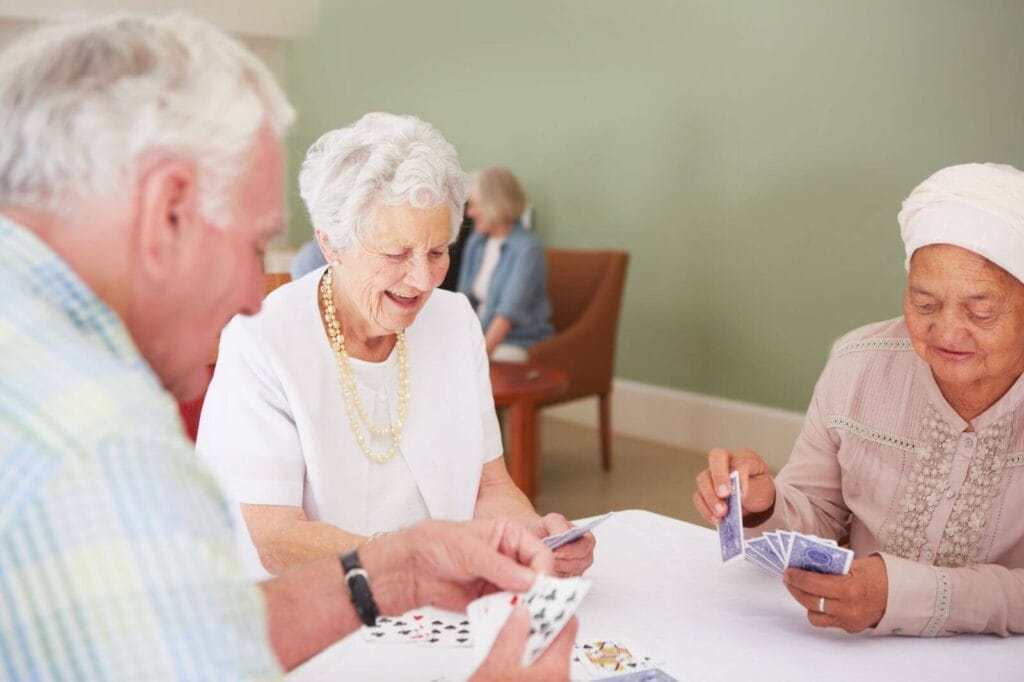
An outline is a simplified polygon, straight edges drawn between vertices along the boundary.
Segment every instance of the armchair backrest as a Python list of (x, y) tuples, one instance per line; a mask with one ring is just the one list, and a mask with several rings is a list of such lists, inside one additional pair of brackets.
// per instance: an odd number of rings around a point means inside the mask
[(618, 324), (629, 256), (628, 252), (547, 249), (547, 281), (556, 335), (535, 344), (529, 351), (530, 360), (562, 368), (570, 374), (569, 390), (558, 398), (558, 403), (586, 395), (603, 394), (609, 392), (614, 369), (614, 361)]

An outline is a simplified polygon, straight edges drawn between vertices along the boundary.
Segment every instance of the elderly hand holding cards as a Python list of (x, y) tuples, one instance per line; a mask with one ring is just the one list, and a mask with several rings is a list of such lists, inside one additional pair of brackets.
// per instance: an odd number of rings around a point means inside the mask
[[(746, 520), (755, 525), (765, 521), (773, 514), (776, 500), (775, 484), (763, 459), (753, 450), (741, 449), (732, 452), (717, 447), (709, 452), (709, 467), (697, 475), (697, 489), (692, 498), (696, 509), (708, 523), (728, 526), (723, 538), (736, 537), (736, 546), (730, 550), (723, 539), (723, 556), (743, 554), (742, 527), (730, 529)], [(848, 573), (833, 575), (784, 566), (784, 581), (791, 594), (808, 612), (808, 620), (817, 627), (839, 627), (849, 632), (858, 632), (876, 625), (884, 614), (887, 601), (888, 583), (884, 562), (878, 555), (852, 559)], [(730, 500), (738, 502), (739, 511), (730, 508)], [(770, 570), (771, 564), (761, 562)]]
[[(554, 575), (562, 577), (579, 576), (593, 563), (593, 553), (596, 543), (594, 536), (588, 532), (577, 535), (573, 534), (574, 526), (562, 514), (550, 513), (537, 519), (538, 527), (534, 529), (538, 536), (545, 538), (545, 542), (553, 552), (555, 561), (554, 568)], [(574, 535), (568, 541), (552, 546), (546, 539), (555, 536), (570, 535)]]

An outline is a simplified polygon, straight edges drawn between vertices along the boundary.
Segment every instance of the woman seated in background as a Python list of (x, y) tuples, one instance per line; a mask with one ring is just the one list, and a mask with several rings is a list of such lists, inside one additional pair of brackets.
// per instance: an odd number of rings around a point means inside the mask
[(531, 345), (553, 334), (552, 313), (546, 286), (546, 267), (544, 251), (534, 233), (522, 226), (520, 217), (526, 206), (526, 197), (515, 176), (507, 168), (491, 167), (477, 172), (472, 176), (467, 214), (474, 222), (474, 232), (465, 243), (457, 289), (468, 296), (485, 331), (486, 352), (495, 360), (525, 362)]
[(833, 576), (788, 569), (784, 580), (813, 625), (856, 632), (873, 627), (878, 634), (933, 636), (967, 632), (1024, 633), (1024, 411), (1024, 240), (1024, 173), (1006, 165), (968, 164), (942, 169), (917, 187), (904, 203), (899, 217), (908, 271), (902, 317), (861, 327), (838, 341), (815, 389), (800, 436), (788, 462), (774, 481), (761, 457), (749, 450), (711, 450), (708, 469), (698, 475), (694, 504), (707, 522), (716, 523), (723, 519), (731, 469), (739, 472), (744, 523), (754, 534), (773, 529), (786, 529), (838, 539), (848, 532), (855, 555), (849, 575)]
[[(467, 183), (454, 148), (430, 125), (413, 117), (370, 113), (351, 126), (326, 133), (310, 147), (299, 175), (300, 190), (328, 265), (272, 292), (257, 315), (232, 319), (221, 338), (216, 371), (204, 403), (196, 450), (216, 470), (230, 498), (240, 502), (243, 517), (258, 558), (271, 574), (315, 557), (347, 551), (383, 532), (399, 529), (426, 519), (513, 518), (543, 537), (572, 527), (557, 513), (540, 518), (506, 472), (489, 379), (488, 361), (478, 320), (462, 295), (435, 290), (448, 268), (448, 247), (461, 223)], [(563, 574), (579, 574), (591, 564), (594, 541), (592, 535), (556, 551), (556, 569)]]

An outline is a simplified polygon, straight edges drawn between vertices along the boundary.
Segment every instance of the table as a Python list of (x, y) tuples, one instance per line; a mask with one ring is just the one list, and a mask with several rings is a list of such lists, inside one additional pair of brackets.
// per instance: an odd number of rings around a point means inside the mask
[(537, 446), (536, 411), (537, 403), (564, 392), (568, 387), (568, 376), (563, 370), (533, 363), (490, 362), (490, 375), (492, 390), (496, 407), (509, 407), (508, 440), (509, 472), (512, 479), (532, 502), (538, 489), (536, 457)]
[[(580, 620), (579, 639), (624, 637), (664, 662), (660, 667), (681, 681), (692, 680), (870, 682), (924, 680), (1021, 680), (1024, 657), (1024, 635), (1003, 639), (985, 634), (936, 639), (850, 635), (840, 631), (814, 629), (807, 623), (804, 610), (788, 595), (780, 580), (742, 561), (722, 567), (715, 531), (644, 511), (621, 511), (595, 530), (597, 541), (594, 566), (585, 574), (594, 582), (578, 613)], [(289, 674), (288, 682), (312, 682), (322, 680), (460, 680), (472, 673), (472, 649), (429, 649), (408, 645), (373, 645), (355, 635), (337, 644)]]

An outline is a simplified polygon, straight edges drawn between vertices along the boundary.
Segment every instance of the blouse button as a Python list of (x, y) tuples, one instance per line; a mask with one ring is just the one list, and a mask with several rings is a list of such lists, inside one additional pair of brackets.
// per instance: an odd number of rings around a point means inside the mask
[(923, 554), (924, 558), (929, 561), (933, 558), (934, 554), (932, 550), (926, 550)]
[(970, 435), (966, 435), (963, 439), (963, 445), (967, 448), (972, 448), (974, 445), (974, 437)]
[(955, 495), (954, 491), (948, 489), (945, 493), (945, 497), (948, 499), (952, 499)]

